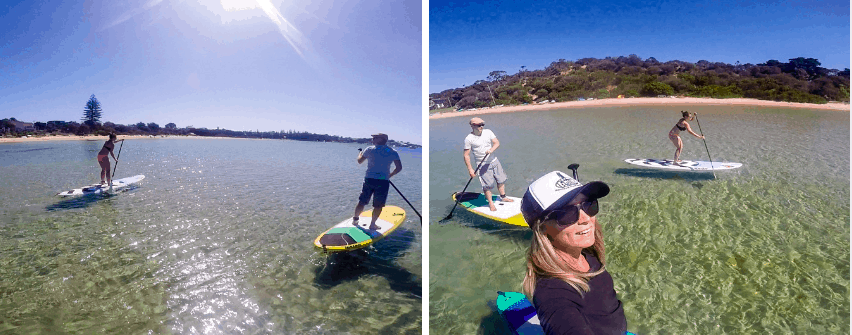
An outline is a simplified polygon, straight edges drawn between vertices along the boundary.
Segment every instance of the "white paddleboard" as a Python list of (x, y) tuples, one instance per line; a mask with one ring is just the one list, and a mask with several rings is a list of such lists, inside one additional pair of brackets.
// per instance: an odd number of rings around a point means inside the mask
[(728, 162), (714, 162), (704, 161), (698, 161), (682, 160), (678, 164), (670, 160), (642, 159), (625, 159), (625, 162), (634, 165), (652, 168), (681, 171), (708, 171), (736, 169), (742, 166), (742, 163)]
[(517, 226), (528, 227), (528, 226), (522, 215), (520, 210), (521, 198), (513, 197), (509, 196), (514, 202), (504, 202), (499, 200), (500, 196), (492, 195), (492, 200), (495, 205), (496, 211), (491, 211), (487, 199), (484, 194), (465, 192), (463, 193), (454, 193), (452, 196), (453, 200), (458, 200), (459, 204), (472, 213), (492, 219), (501, 222)]
[(131, 185), (137, 183), (145, 178), (144, 174), (115, 180), (113, 180), (112, 190), (111, 191), (109, 185), (94, 184), (89, 186), (58, 193), (57, 196), (65, 197), (70, 196), (91, 195), (96, 194), (100, 194), (119, 191), (126, 189)]

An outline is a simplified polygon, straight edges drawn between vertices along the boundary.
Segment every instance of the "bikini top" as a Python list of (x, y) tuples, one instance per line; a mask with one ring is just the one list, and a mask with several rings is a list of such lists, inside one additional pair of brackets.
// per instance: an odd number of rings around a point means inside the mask
[(681, 126), (679, 122), (675, 125), (680, 131), (684, 131), (688, 129), (684, 126)]

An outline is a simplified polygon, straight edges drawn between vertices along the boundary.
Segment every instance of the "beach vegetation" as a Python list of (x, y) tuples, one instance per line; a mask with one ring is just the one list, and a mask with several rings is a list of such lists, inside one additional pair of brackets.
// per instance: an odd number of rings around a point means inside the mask
[(848, 88), (844, 87), (840, 87), (839, 89), (840, 93), (839, 95), (840, 97), (845, 99), (845, 101), (849, 101), (850, 97), (850, 93)]
[[(191, 125), (184, 128), (179, 128), (173, 123), (169, 123), (163, 128), (152, 122), (148, 123), (141, 122), (134, 124), (124, 125), (107, 122), (91, 126), (73, 121), (68, 122), (62, 121), (34, 122), (39, 125), (35, 130), (16, 130), (15, 118), (0, 119), (0, 136), (18, 137), (27, 135), (38, 136), (75, 135), (79, 136), (96, 135), (104, 136), (114, 133), (120, 136), (125, 135), (178, 136), (219, 137), (272, 139), (306, 141), (352, 143), (358, 143), (367, 145), (371, 144), (371, 138), (354, 138), (325, 134), (317, 134), (304, 131), (287, 130), (277, 131), (234, 131), (226, 129), (217, 129), (197, 128)], [(387, 144), (397, 147), (421, 148), (421, 145), (390, 139)]]
[(143, 132), (149, 132), (150, 130), (150, 128), (143, 122), (139, 122), (134, 126), (138, 129)]
[(850, 70), (824, 69), (817, 59), (804, 57), (793, 58), (786, 62), (771, 59), (762, 64), (729, 64), (704, 60), (693, 63), (676, 60), (661, 62), (653, 57), (643, 60), (634, 54), (625, 57), (583, 58), (573, 61), (562, 59), (553, 62), (544, 69), (532, 70), (523, 66), (515, 75), (499, 70), (490, 72), (486, 80), (480, 80), (471, 85), (430, 94), (430, 99), (442, 98), (452, 102), (454, 110), (501, 105), (517, 105), (541, 100), (572, 101), (581, 98), (613, 98), (621, 94), (626, 97), (671, 95), (718, 98), (749, 98), (765, 100), (811, 103), (825, 103), (829, 101), (850, 102)]
[(669, 96), (674, 94), (674, 89), (670, 86), (664, 83), (660, 82), (651, 82), (643, 85), (641, 93), (643, 96), (654, 97), (661, 95)]
[(732, 85), (728, 86), (710, 85), (706, 86), (699, 86), (695, 91), (691, 92), (689, 96), (696, 97), (704, 97), (727, 98), (742, 98), (742, 91), (739, 87)]

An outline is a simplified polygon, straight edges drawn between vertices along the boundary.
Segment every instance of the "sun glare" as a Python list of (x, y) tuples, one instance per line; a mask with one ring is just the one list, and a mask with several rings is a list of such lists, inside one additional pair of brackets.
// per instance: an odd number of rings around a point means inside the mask
[(254, 9), (259, 7), (258, 2), (254, 0), (221, 0), (221, 4), (226, 11), (237, 11)]
[(300, 56), (305, 59), (305, 52), (310, 52), (309, 43), (299, 30), (285, 18), (271, 0), (220, 0), (221, 5), (226, 11), (231, 12), (246, 10), (260, 9), (278, 28), (279, 32)]

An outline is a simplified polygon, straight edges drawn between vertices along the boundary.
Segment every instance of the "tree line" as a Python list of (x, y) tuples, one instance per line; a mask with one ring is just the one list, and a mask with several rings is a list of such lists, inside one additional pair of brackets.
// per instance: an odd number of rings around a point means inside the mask
[[(103, 111), (100, 103), (93, 94), (84, 107), (84, 113), (80, 123), (73, 121), (67, 122), (61, 121), (33, 122), (33, 129), (18, 131), (14, 122), (18, 121), (14, 118), (0, 119), (0, 128), (6, 136), (43, 135), (55, 135), (66, 134), (83, 136), (88, 135), (99, 135), (104, 136), (114, 133), (118, 135), (150, 135), (155, 136), (168, 135), (216, 137), (252, 138), (265, 139), (283, 139), (304, 141), (354, 143), (371, 144), (371, 138), (354, 138), (323, 134), (317, 134), (301, 131), (290, 130), (284, 131), (236, 131), (225, 129), (210, 129), (202, 127), (198, 128), (191, 126), (180, 128), (174, 123), (169, 123), (162, 127), (158, 124), (153, 122), (147, 123), (141, 122), (125, 125), (108, 122), (100, 123)], [(420, 145), (397, 141), (389, 140), (387, 144), (399, 147), (420, 148)]]
[(430, 100), (444, 102), (457, 109), (477, 108), (496, 105), (512, 105), (548, 101), (569, 101), (592, 98), (640, 97), (677, 96), (724, 98), (749, 98), (778, 101), (812, 103), (826, 103), (830, 101), (850, 102), (850, 69), (839, 70), (823, 68), (817, 59), (800, 57), (792, 59), (785, 63), (775, 60), (760, 64), (729, 64), (703, 60), (693, 63), (675, 60), (662, 63), (651, 57), (644, 60), (633, 54), (626, 57), (584, 58), (573, 61), (559, 59), (543, 69), (530, 71), (524, 66), (515, 74), (509, 74), (505, 71), (491, 71), (485, 80), (479, 80), (470, 85), (430, 94)]

